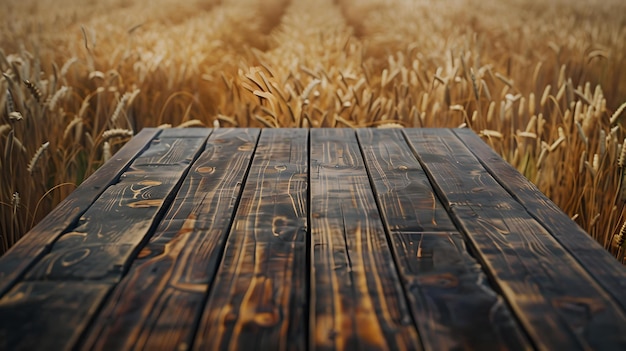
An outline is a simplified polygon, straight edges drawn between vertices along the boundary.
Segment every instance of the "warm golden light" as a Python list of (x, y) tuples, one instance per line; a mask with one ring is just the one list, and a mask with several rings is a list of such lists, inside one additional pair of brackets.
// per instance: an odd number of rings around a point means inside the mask
[(494, 149), (532, 181), (596, 239), (622, 259), (624, 208), (619, 192), (622, 169), (617, 164), (623, 149), (626, 93), (626, 2), (619, 0), (591, 1), (486, 0), (415, 1), (411, 0), (194, 0), (190, 1), (166, 0), (135, 1), (3, 0), (0, 8), (6, 19), (0, 23), (0, 105), (2, 116), (0, 127), (0, 254), (4, 251), (142, 127), (160, 126), (363, 127), (468, 127), (481, 134)]

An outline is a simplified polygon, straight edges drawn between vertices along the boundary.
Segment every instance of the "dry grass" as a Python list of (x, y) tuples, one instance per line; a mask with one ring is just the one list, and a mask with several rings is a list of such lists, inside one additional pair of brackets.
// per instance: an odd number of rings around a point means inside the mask
[(620, 193), (623, 169), (618, 164), (624, 145), (626, 112), (626, 26), (624, 1), (556, 1), (520, 0), (472, 2), (465, 0), (436, 1), (394, 0), (275, 0), (189, 1), (181, 5), (175, 0), (130, 1), (5, 0), (0, 8), (12, 20), (0, 22), (0, 107), (3, 111), (0, 126), (0, 252), (4, 251), (142, 127), (166, 125), (178, 126), (347, 127), (449, 127), (466, 126), (481, 134), (494, 149), (529, 178), (606, 248), (624, 260), (624, 202)]

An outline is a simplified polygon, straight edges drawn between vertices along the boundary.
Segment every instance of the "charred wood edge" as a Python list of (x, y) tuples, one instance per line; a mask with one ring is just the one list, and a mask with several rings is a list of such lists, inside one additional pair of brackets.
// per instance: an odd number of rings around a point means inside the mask
[[(197, 149), (189, 163), (182, 172), (180, 177), (164, 200), (161, 206), (155, 215), (155, 218), (142, 239), (139, 243), (133, 250), (131, 255), (130, 264), (123, 268), (120, 280), (124, 278), (131, 267), (132, 263), (143, 248), (149, 241), (158, 227), (163, 217), (167, 212), (195, 162), (205, 150), (207, 142), (210, 137), (213, 133), (213, 129), (208, 129), (202, 145)], [(74, 346), (83, 344), (91, 327), (100, 314), (105, 304), (109, 299), (119, 280), (109, 290), (102, 300), (98, 302), (96, 310), (87, 320), (85, 328), (80, 332), (80, 336)], [(142, 153), (149, 149), (151, 142), (155, 137), (146, 144), (137, 155), (130, 160), (124, 170), (115, 177), (116, 181), (110, 183), (107, 187), (117, 182), (121, 176), (129, 167), (136, 158), (140, 157)]]
[[(227, 242), (230, 235), (236, 214), (239, 207), (247, 180), (255, 158), (257, 149), (264, 129), (261, 129), (258, 134), (245, 172), (242, 180), (241, 185), (228, 222), (228, 228), (224, 229), (225, 233), (223, 244), (218, 251), (216, 262), (222, 263), (226, 247)], [(220, 263), (214, 267), (212, 274), (213, 280), (212, 278), (208, 283), (207, 289), (204, 294), (199, 310), (203, 312), (209, 302), (210, 293), (213, 289), (216, 280), (215, 278), (219, 269)], [(193, 350), (198, 337), (197, 337), (202, 321), (203, 313), (198, 313), (193, 323), (192, 332), (190, 336), (189, 350)]]
[[(391, 239), (391, 234), (388, 227), (388, 223), (385, 215), (382, 211), (382, 207), (378, 197), (376, 187), (372, 178), (372, 172), (369, 166), (364, 150), (362, 138), (357, 131), (354, 131), (356, 135), (356, 139), (359, 150), (367, 176), (377, 210), (382, 222), (382, 227), (384, 230), (386, 242), (391, 252), (391, 256), (393, 260), (393, 267), (399, 280), (399, 284), (402, 286), (401, 293), (408, 306), (411, 306), (411, 300), (408, 296), (409, 288), (403, 280), (403, 272), (400, 271), (400, 263), (398, 258), (394, 249), (394, 244)], [(411, 324), (414, 327), (419, 336), (420, 332), (413, 308), (408, 308), (407, 312), (411, 319)], [(420, 337), (417, 341), (423, 351), (424, 349), (424, 340)]]
[[(129, 157), (125, 160), (112, 161), (116, 157), (103, 165), (87, 179), (41, 221), (34, 227), (11, 249), (0, 258), (0, 267), (6, 262), (15, 270), (3, 277), (0, 270), (0, 299), (20, 281), (29, 270), (44, 256), (50, 252), (55, 242), (70, 228), (76, 225), (80, 218), (88, 209), (90, 205), (79, 209), (70, 223), (64, 228), (54, 228), (50, 231), (49, 227), (57, 221), (56, 217), (67, 215), (66, 211), (72, 208), (72, 203), (83, 197), (83, 190), (90, 189), (98, 189), (90, 195), (92, 204), (108, 187), (118, 182), (121, 175), (128, 170), (133, 161), (149, 148), (152, 141), (160, 136), (162, 130), (155, 128), (145, 128), (121, 149), (116, 153), (118, 159), (121, 155)], [(30, 239), (34, 235), (42, 235), (43, 232), (47, 234), (45, 238), (35, 238), (37, 242), (45, 241), (44, 245), (33, 244)], [(113, 172), (114, 176), (110, 178), (107, 174)], [(109, 179), (105, 182), (98, 183), (102, 179)]]
[[(595, 240), (591, 237), (533, 184), (522, 175), (517, 170), (498, 155), (471, 130), (457, 129), (452, 131), (501, 186), (505, 190), (526, 209), (527, 213), (544, 227), (556, 240), (610, 296), (614, 303), (621, 307), (622, 311), (626, 312), (626, 269)], [(528, 188), (515, 191), (502, 175), (502, 170), (515, 177), (517, 181), (527, 183)], [(532, 201), (539, 201), (548, 205), (543, 207), (547, 213), (543, 215), (538, 212)], [(550, 223), (546, 222), (546, 214), (551, 217)], [(558, 226), (554, 223), (558, 221)]]
[(500, 295), (506, 307), (511, 313), (512, 317), (520, 328), (521, 332), (535, 350), (540, 349), (518, 314), (502, 290), (501, 287), (493, 273), (487, 267), (485, 259), (468, 239), (468, 235), (465, 230), (461, 229), (463, 227), (458, 218), (452, 214), (452, 209), (446, 200), (441, 189), (434, 178), (429, 169), (415, 148), (411, 141), (411, 137), (403, 131), (402, 134), (406, 142), (424, 171), (432, 187), (433, 192), (437, 198), (443, 205), (465, 242), (468, 254), (478, 262), (479, 262), (489, 284), (493, 291)]
[(310, 350), (314, 350), (314, 339), (311, 337), (314, 324), (312, 320), (314, 304), (310, 301), (313, 298), (311, 281), (312, 277), (312, 252), (313, 248), (312, 243), (312, 224), (311, 208), (312, 202), (311, 179), (311, 149), (312, 144), (311, 129), (309, 129), (307, 135), (307, 194), (306, 198), (307, 202), (307, 214), (306, 216), (307, 226), (305, 242), (305, 262), (306, 266), (305, 275), (305, 283), (306, 293), (305, 291), (306, 304), (303, 309), (308, 315), (304, 320), (305, 339), (304, 342), (306, 349)]

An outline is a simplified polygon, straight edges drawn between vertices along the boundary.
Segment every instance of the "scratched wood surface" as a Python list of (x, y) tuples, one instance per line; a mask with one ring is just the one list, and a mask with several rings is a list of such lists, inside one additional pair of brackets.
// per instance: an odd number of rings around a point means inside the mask
[[(452, 131), (443, 129), (426, 131), (414, 129), (405, 131), (411, 144), (432, 180), (438, 193), (446, 202), (452, 216), (466, 234), (471, 245), (476, 250), (486, 269), (509, 302), (527, 331), (539, 347), (550, 349), (564, 348), (570, 350), (595, 349), (626, 349), (626, 316), (599, 285), (579, 264), (504, 188), (497, 186), (497, 182)], [(551, 338), (541, 338), (548, 333)]]
[(420, 341), (407, 305), (404, 291), (400, 283), (383, 225), (369, 181), (368, 176), (354, 131), (345, 129), (312, 129), (311, 134), (310, 207), (311, 219), (311, 310), (310, 322), (312, 330), (310, 344), (312, 348), (322, 350), (421, 349)]
[(361, 128), (358, 132), (358, 137), (385, 225), (389, 233), (398, 268), (424, 347), (433, 350), (444, 350), (465, 348), (478, 350), (529, 349), (531, 345), (506, 303), (489, 285), (479, 264), (468, 252), (462, 236), (458, 231), (431, 186), (426, 174), (407, 143), (400, 129), (379, 130)]
[[(22, 335), (9, 349), (26, 349), (33, 345), (40, 349), (49, 347), (52, 338), (56, 349), (69, 349), (90, 320), (93, 312), (100, 304), (109, 288), (122, 277), (132, 258), (161, 213), (165, 210), (185, 172), (201, 149), (210, 130), (193, 131), (189, 137), (179, 138), (178, 131), (166, 130), (150, 141), (148, 148), (139, 155), (121, 175), (118, 181), (111, 184), (101, 193), (98, 199), (81, 216), (52, 246), (48, 253), (43, 256), (26, 275), (23, 282), (0, 299), (0, 316), (18, 308), (24, 320), (47, 320), (46, 327), (40, 330), (34, 329), (27, 323), (13, 325), (11, 334)], [(42, 300), (43, 285), (53, 291)], [(32, 306), (40, 304), (38, 309), (22, 308), (18, 306)], [(73, 323), (52, 322), (58, 319), (72, 321)], [(72, 335), (72, 337), (56, 339), (57, 335)]]
[(23, 238), (22, 243), (29, 243), (13, 246), (9, 252), (0, 257), (0, 296), (6, 293), (25, 272), (46, 253), (54, 242), (98, 197), (125, 169), (143, 149), (149, 141), (153, 139), (160, 131), (156, 129), (144, 129), (130, 140), (115, 156), (81, 184), (80, 191), (73, 192), (39, 223)]
[(171, 207), (149, 242), (134, 262), (127, 276), (115, 289), (89, 333), (82, 348), (99, 350), (148, 349), (184, 349), (192, 343), (195, 333), (194, 327), (199, 319), (208, 289), (217, 270), (230, 225), (259, 135), (259, 129), (218, 129), (209, 137), (205, 150), (194, 164)]
[(142, 131), (0, 260), (0, 350), (29, 349), (80, 350), (251, 350), (421, 350), (626, 349), (626, 270), (551, 202), (469, 130), (437, 129), (380, 130), (376, 129), (216, 129), (149, 129)]
[(531, 183), (500, 157), (473, 132), (463, 129), (459, 129), (454, 132), (480, 160), (482, 164), (506, 190), (525, 207), (531, 215), (541, 223), (581, 264), (607, 291), (622, 308), (622, 310), (626, 310), (626, 272), (623, 268), (622, 264), (617, 261), (592, 238)]
[(308, 131), (303, 129), (282, 129), (278, 130), (265, 130), (261, 135), (243, 192), (226, 245), (224, 255), (206, 304), (196, 337), (195, 344), (197, 348), (211, 350), (250, 350), (254, 349), (269, 350), (303, 349), (306, 341), (306, 267)]

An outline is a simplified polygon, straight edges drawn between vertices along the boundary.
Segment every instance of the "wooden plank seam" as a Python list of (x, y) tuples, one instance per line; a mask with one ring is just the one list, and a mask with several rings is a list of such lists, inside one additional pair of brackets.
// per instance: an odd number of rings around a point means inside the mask
[[(506, 191), (524, 207), (529, 215), (533, 218), (564, 247), (596, 282), (605, 288), (616, 304), (620, 305), (623, 311), (626, 311), (626, 274), (623, 270), (623, 265), (612, 256), (597, 242), (592, 238), (548, 198), (533, 184), (528, 182), (528, 189), (519, 189), (520, 193), (513, 191), (510, 184), (504, 182), (502, 175), (497, 170), (515, 173), (516, 178), (523, 177), (515, 168), (502, 159), (487, 144), (479, 145), (480, 151), (475, 150), (471, 145), (476, 145), (471, 139), (478, 139), (478, 136), (465, 130), (455, 130), (454, 132), (466, 146), (475, 156), (481, 164)], [(547, 211), (546, 215), (553, 222), (547, 222), (536, 209), (531, 206), (535, 203), (527, 203), (528, 199), (525, 197), (530, 197), (531, 201), (539, 202)], [(485, 154), (491, 154), (490, 156), (496, 158), (496, 166), (490, 164), (484, 159)], [(596, 251), (590, 255), (585, 252), (592, 248)], [(554, 225), (555, 221), (559, 222), (560, 228)], [(568, 233), (564, 236), (562, 232)]]
[[(104, 200), (92, 202), (83, 213), (79, 222), (74, 224), (79, 232), (59, 236), (50, 250), (28, 273), (22, 282), (0, 301), (0, 306), (3, 310), (8, 311), (41, 304), (41, 311), (26, 308), (21, 316), (35, 320), (34, 327), (27, 324), (18, 324), (11, 328), (15, 333), (1, 345), (13, 348), (38, 348), (44, 344), (53, 349), (68, 349), (77, 343), (99, 313), (102, 305), (109, 295), (111, 288), (124, 276), (134, 257), (152, 234), (162, 215), (170, 205), (185, 176), (205, 146), (210, 130), (200, 131), (181, 141), (181, 150), (174, 148), (179, 142), (179, 132), (168, 130), (148, 141), (149, 147), (139, 148), (132, 162), (127, 162), (120, 173), (127, 177), (123, 182), (108, 182), (97, 199)], [(99, 211), (104, 210), (111, 215), (126, 210), (127, 206), (137, 215), (144, 214), (150, 216), (137, 222), (127, 221), (130, 217), (122, 216), (112, 223), (98, 219)], [(26, 332), (31, 328), (41, 329), (39, 338), (14, 339), (18, 331)], [(166, 175), (162, 183), (143, 175), (155, 166)], [(41, 313), (57, 314), (61, 322), (54, 324), (46, 324), (37, 317)], [(59, 303), (68, 299), (81, 301), (80, 306), (55, 312), (59, 307)], [(49, 293), (42, 287), (59, 282)], [(42, 294), (49, 294), (43, 301)], [(89, 268), (96, 270), (94, 275)], [(164, 133), (169, 136), (161, 138)], [(64, 335), (59, 339), (56, 335)]]
[[(242, 196), (256, 156), (257, 149), (261, 140), (261, 132), (257, 137), (247, 166), (240, 186), (238, 195), (234, 205), (234, 209), (231, 213), (227, 226), (224, 230), (226, 234), (222, 245), (219, 250), (217, 261), (221, 263), (224, 258), (224, 254), (226, 250), (226, 244), (230, 235), (239, 206), (242, 200)], [(214, 268), (213, 272), (211, 274), (212, 278), (209, 282), (200, 306), (199, 311), (204, 311), (209, 302), (210, 296), (210, 292), (213, 291), (216, 281), (215, 277), (221, 264), (217, 264)], [(194, 321), (189, 345), (189, 349), (197, 349), (196, 344), (199, 339), (200, 327), (202, 323), (203, 313), (198, 313)]]
[(255, 129), (251, 130), (220, 128), (213, 133), (207, 141), (205, 150), (192, 166), (193, 173), (187, 176), (182, 187), (141, 256), (133, 262), (128, 275), (114, 288), (111, 298), (105, 303), (104, 310), (80, 348), (92, 350), (126, 349), (133, 347), (144, 349), (185, 349), (193, 347), (205, 304), (214, 282), (214, 277), (222, 260), (225, 242), (233, 222), (235, 209), (239, 207), (242, 192), (258, 141), (259, 131)]
[[(71, 194), (64, 200), (47, 216), (28, 233), (23, 240), (29, 240), (34, 243), (43, 240), (49, 240), (43, 244), (41, 249), (35, 252), (23, 252), (19, 251), (31, 249), (37, 245), (30, 246), (18, 243), (0, 258), (0, 298), (10, 291), (42, 257), (50, 253), (55, 242), (72, 227), (76, 225), (81, 216), (88, 210), (90, 206), (70, 208), (75, 201), (81, 203), (87, 200), (84, 195), (77, 190), (88, 188), (93, 192), (89, 200), (91, 204), (112, 184), (112, 179), (104, 178), (104, 187), (97, 182), (108, 172), (113, 171), (108, 168), (116, 168), (117, 162), (123, 162), (122, 167), (115, 170), (115, 178), (119, 178), (141, 154), (149, 148), (151, 141), (159, 137), (162, 131), (154, 128), (145, 128), (114, 155), (112, 160), (101, 167), (88, 178)], [(56, 217), (57, 213), (71, 220), (63, 228), (59, 227)], [(135, 143), (146, 141), (142, 147), (135, 149)], [(132, 154), (127, 160), (119, 156), (127, 153)], [(3, 270), (9, 266), (9, 273)], [(144, 139), (142, 135), (147, 135), (149, 139)], [(40, 235), (44, 232), (48, 235)], [(59, 232), (55, 235), (57, 228)], [(72, 211), (71, 213), (62, 213)]]
[[(394, 245), (391, 239), (390, 231), (387, 224), (388, 222), (386, 214), (382, 211), (382, 207), (378, 196), (377, 196), (377, 190), (372, 177), (372, 171), (367, 161), (367, 158), (365, 154), (362, 139), (358, 132), (356, 136), (357, 145), (364, 163), (368, 181), (373, 194), (373, 198), (375, 203), (378, 214), (383, 221), (383, 228), (388, 247), (393, 249)], [(400, 270), (400, 266), (394, 250), (391, 249), (395, 273), (399, 277), (404, 276)], [(406, 301), (410, 301), (408, 294), (409, 288), (403, 278), (398, 280), (402, 287), (401, 292), (402, 295)], [(411, 320), (412, 325), (417, 326), (416, 317), (413, 310), (409, 307), (408, 314)], [(424, 341), (421, 336), (418, 341), (421, 348), (424, 349)]]
[[(440, 129), (431, 131), (419, 130), (405, 131), (415, 153), (431, 180), (436, 191), (469, 241), (501, 293), (507, 300), (537, 347), (551, 349), (564, 346), (569, 349), (606, 348), (626, 347), (626, 317), (609, 295), (565, 249), (561, 244), (534, 219), (519, 202), (498, 185), (490, 174), (453, 132)], [(540, 337), (546, 333), (551, 333), (551, 338)]]
[[(455, 226), (432, 188), (432, 184), (400, 131), (361, 129), (357, 133), (377, 206), (383, 219), (395, 262), (415, 324), (419, 331), (423, 348), (429, 350), (466, 348), (471, 349), (498, 349), (525, 350), (531, 347), (528, 338), (504, 300), (486, 280), (487, 275), (469, 251), (464, 237)], [(401, 215), (394, 212), (397, 205), (408, 210)], [(418, 212), (411, 215), (411, 209)]]

